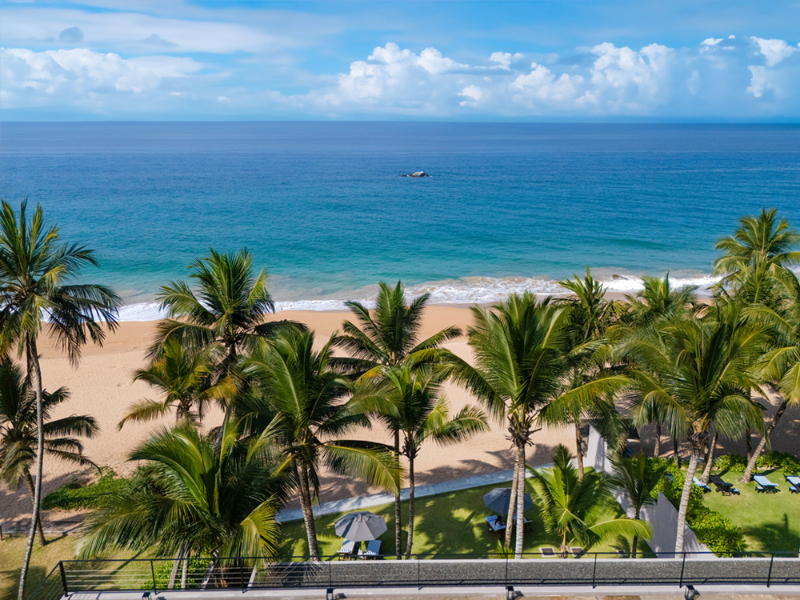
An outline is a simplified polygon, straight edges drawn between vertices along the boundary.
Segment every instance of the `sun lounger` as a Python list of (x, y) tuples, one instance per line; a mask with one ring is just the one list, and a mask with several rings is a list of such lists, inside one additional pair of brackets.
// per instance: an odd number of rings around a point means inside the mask
[(720, 476), (716, 475), (710, 478), (711, 483), (713, 483), (715, 487), (716, 491), (722, 493), (722, 495), (740, 495), (739, 490), (729, 483), (724, 481)]
[(753, 479), (756, 483), (756, 492), (778, 492), (779, 490), (778, 485), (770, 481), (766, 476), (760, 475), (754, 475)]
[(800, 493), (800, 476), (785, 476), (785, 480), (789, 483), (791, 493)]
[(500, 540), (501, 535), (505, 535), (506, 526), (501, 522), (498, 516), (494, 515), (486, 517), (487, 526), (492, 533), (494, 533)]
[(712, 491), (711, 490), (709, 486), (703, 483), (695, 477), (693, 477), (693, 482), (695, 486), (699, 487), (704, 490), (703, 491), (704, 493), (708, 493)]
[(576, 558), (581, 556), (583, 555), (585, 551), (583, 547), (570, 547), (571, 552)]
[(375, 558), (379, 556), (381, 544), (381, 540), (373, 540), (368, 542), (367, 549), (364, 555), (368, 558)]
[(355, 542), (344, 539), (341, 548), (336, 554), (341, 558), (351, 557), (355, 549)]
[(616, 551), (617, 555), (621, 558), (627, 558), (628, 554), (626, 551), (621, 549), (617, 549)]
[(554, 557), (556, 556), (555, 549), (552, 547), (540, 547), (540, 552), (543, 557)]

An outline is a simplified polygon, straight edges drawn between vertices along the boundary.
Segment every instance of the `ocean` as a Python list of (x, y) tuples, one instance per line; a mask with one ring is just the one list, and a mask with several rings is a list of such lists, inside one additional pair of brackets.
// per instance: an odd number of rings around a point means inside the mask
[[(584, 273), (587, 266), (614, 291), (635, 291), (642, 275), (670, 275), (676, 283), (709, 284), (716, 239), (733, 232), (739, 218), (773, 206), (800, 228), (800, 125), (430, 123), (338, 122), (244, 123), (6, 123), (0, 125), (0, 197), (16, 206), (24, 198), (43, 205), (48, 220), (61, 226), (64, 238), (95, 248), (102, 267), (86, 272), (84, 279), (112, 285), (127, 304), (120, 314), (124, 320), (147, 320), (159, 317), (154, 300), (160, 284), (187, 276), (187, 265), (210, 248), (229, 252), (246, 246), (269, 272), (271, 290), (280, 309), (337, 309), (345, 299), (370, 300), (379, 281), (404, 281), (411, 294), (430, 291), (435, 303), (490, 302), (526, 288), (539, 293), (560, 293), (557, 280)], [(400, 177), (421, 169), (430, 174), (429, 178)]]

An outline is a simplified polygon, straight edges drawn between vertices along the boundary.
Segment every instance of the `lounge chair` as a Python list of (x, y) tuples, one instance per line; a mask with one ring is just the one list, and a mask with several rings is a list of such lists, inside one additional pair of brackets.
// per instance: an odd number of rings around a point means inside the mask
[(699, 480), (695, 477), (693, 477), (693, 482), (695, 486), (699, 487), (704, 490), (702, 491), (705, 493), (710, 493), (711, 491), (710, 487), (708, 485), (704, 484)]
[(337, 553), (340, 559), (345, 558), (351, 558), (354, 552), (355, 548), (355, 542), (344, 539), (341, 547)]
[(570, 547), (570, 550), (573, 555), (577, 558), (583, 555), (585, 551), (583, 547)]
[(779, 490), (778, 485), (770, 481), (766, 476), (760, 475), (754, 475), (753, 479), (756, 483), (756, 492), (778, 492)]
[(619, 549), (616, 550), (617, 555), (621, 558), (626, 558), (628, 557), (628, 553), (625, 550)]
[(540, 550), (542, 557), (555, 557), (556, 555), (555, 549), (552, 547), (541, 547)]
[(785, 480), (789, 483), (790, 487), (790, 493), (796, 493), (800, 494), (800, 476), (785, 476)]
[(380, 552), (381, 542), (380, 540), (373, 540), (368, 542), (366, 552), (364, 553), (366, 558), (377, 558)]
[(506, 525), (502, 524), (499, 517), (495, 515), (485, 517), (488, 529), (493, 533), (500, 539), (501, 535), (505, 535)]
[(728, 495), (740, 495), (740, 491), (731, 484), (724, 481), (719, 475), (711, 476), (710, 481), (715, 485), (716, 491), (722, 493), (723, 496)]

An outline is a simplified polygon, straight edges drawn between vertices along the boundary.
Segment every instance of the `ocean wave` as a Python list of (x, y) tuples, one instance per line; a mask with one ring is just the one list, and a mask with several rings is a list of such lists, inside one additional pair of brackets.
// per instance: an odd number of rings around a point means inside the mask
[[(485, 304), (503, 300), (513, 293), (531, 292), (540, 296), (566, 296), (569, 292), (554, 279), (511, 277), (503, 278), (481, 277), (467, 277), (463, 278), (431, 282), (406, 287), (406, 297), (413, 298), (425, 293), (430, 293), (430, 304), (455, 305)], [(369, 286), (355, 291), (339, 293), (332, 297), (276, 301), (276, 311), (338, 311), (347, 309), (345, 300), (354, 299), (371, 308), (375, 305), (377, 286)], [(118, 320), (128, 322), (154, 321), (167, 317), (166, 312), (155, 302), (126, 304), (120, 308)], [(642, 278), (635, 276), (614, 274), (600, 279), (609, 293), (633, 293), (643, 288)], [(683, 277), (671, 277), (671, 285), (676, 288), (689, 285), (697, 286), (699, 295), (709, 294), (709, 288), (720, 279), (709, 275), (688, 275)]]

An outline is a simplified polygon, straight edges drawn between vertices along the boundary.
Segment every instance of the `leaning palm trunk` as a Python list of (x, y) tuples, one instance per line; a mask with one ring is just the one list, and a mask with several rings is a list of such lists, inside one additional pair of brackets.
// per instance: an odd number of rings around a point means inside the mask
[(781, 404), (772, 421), (767, 429), (766, 434), (760, 441), (750, 457), (745, 471), (739, 481), (741, 483), (749, 483), (758, 459), (765, 448), (767, 442), (780, 419), (788, 406), (788, 400), (785, 399)]
[(301, 507), (303, 514), (309, 548), (309, 556), (311, 561), (319, 561), (319, 553), (310, 492), (307, 469), (302, 465), (297, 465), (297, 472), (300, 484), (300, 495)]
[(710, 441), (703, 472), (701, 478), (701, 482), (706, 485), (708, 484), (710, 478), (713, 465), (715, 450), (717, 442), (717, 434), (715, 431)]
[[(515, 559), (522, 559), (524, 536), (523, 528), (524, 524), (524, 499), (525, 477), (525, 465), (526, 461), (525, 454), (525, 446), (523, 443), (519, 449), (520, 464), (518, 476), (519, 480), (517, 485), (516, 530), (516, 536)], [(510, 520), (507, 526), (510, 527)]]
[(409, 498), (408, 521), (408, 532), (407, 543), (405, 553), (405, 559), (408, 560), (411, 555), (414, 531), (414, 502), (415, 490), (414, 467), (414, 457), (409, 455)]
[(514, 449), (515, 453), (514, 464), (512, 479), (512, 485), (509, 503), (509, 508), (506, 521), (505, 539), (504, 546), (506, 548), (510, 548), (511, 544), (512, 530), (512, 524), (514, 517), (517, 495), (518, 477), (520, 466), (520, 456), (519, 449), (515, 444)]
[(583, 445), (583, 439), (580, 430), (580, 421), (576, 419), (574, 426), (575, 426), (576, 446), (576, 460), (579, 480), (582, 481), (584, 476)]
[(690, 459), (682, 492), (678, 514), (677, 532), (675, 548), (675, 554), (683, 552), (684, 535), (689, 499), (694, 477), (699, 460), (701, 449), (701, 444), (695, 439), (691, 439), (691, 452)]
[(26, 346), (28, 369), (28, 374), (35, 391), (37, 422), (37, 440), (36, 473), (33, 498), (33, 510), (31, 520), (31, 525), (20, 575), (18, 590), (18, 600), (23, 600), (25, 595), (25, 585), (38, 523), (40, 516), (41, 490), (42, 482), (44, 445), (43, 434), (43, 417), (42, 410), (43, 394), (40, 367), (35, 339), (28, 339)]
[(676, 468), (680, 468), (679, 442), (678, 442), (677, 438), (673, 438), (673, 461)]
[(661, 432), (661, 427), (660, 423), (657, 423), (656, 426), (655, 442), (654, 451), (654, 457), (658, 458), (660, 454)]
[[(35, 487), (34, 482), (29, 470), (25, 468), (25, 477), (29, 490), (31, 496), (32, 502), (34, 502), (35, 494)], [(39, 534), (39, 542), (42, 547), (46, 545), (46, 541), (44, 536), (42, 524), (40, 515), (37, 521), (38, 530)]]
[[(401, 544), (402, 527), (400, 486), (398, 486), (395, 495), (394, 515), (395, 519), (395, 534), (396, 560), (400, 560), (402, 551)], [(399, 431), (394, 431), (394, 450), (395, 456), (399, 459), (400, 438)]]

